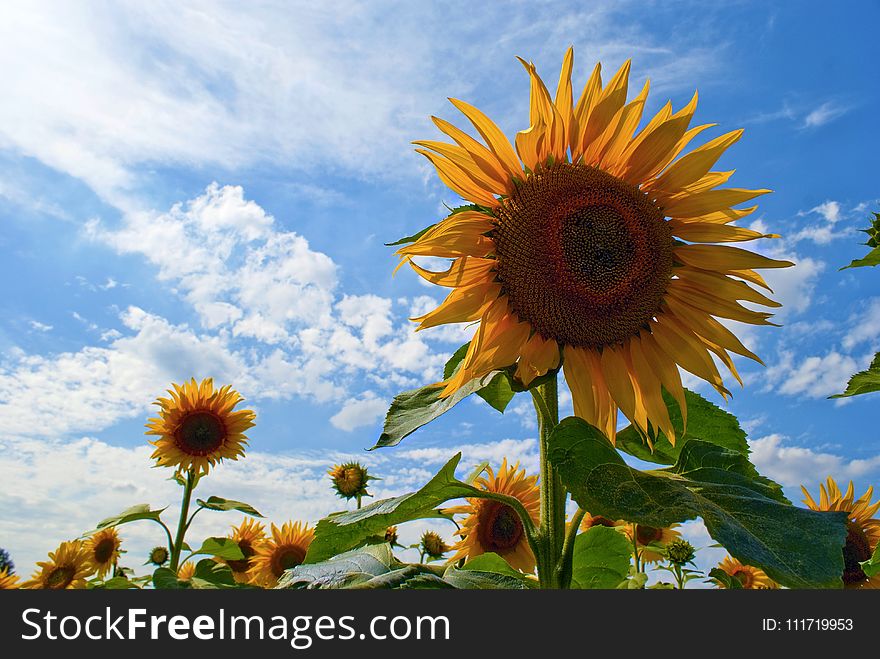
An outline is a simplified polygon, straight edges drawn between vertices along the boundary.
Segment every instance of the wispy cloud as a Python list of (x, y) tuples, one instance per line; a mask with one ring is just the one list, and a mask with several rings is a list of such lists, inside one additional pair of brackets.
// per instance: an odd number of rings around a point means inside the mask
[(832, 101), (827, 101), (809, 112), (803, 119), (803, 128), (816, 128), (824, 125), (838, 118), (847, 112), (849, 108)]

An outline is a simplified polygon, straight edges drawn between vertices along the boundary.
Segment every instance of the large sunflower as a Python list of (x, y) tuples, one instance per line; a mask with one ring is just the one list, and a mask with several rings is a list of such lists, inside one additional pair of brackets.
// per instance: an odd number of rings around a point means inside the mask
[[(741, 583), (743, 589), (778, 589), (779, 585), (774, 581), (761, 569), (748, 565), (743, 564), (738, 560), (728, 555), (717, 567)], [(725, 588), (721, 582), (717, 582), (720, 588)]]
[(250, 410), (233, 411), (234, 407), (244, 399), (229, 384), (214, 392), (212, 378), (206, 378), (199, 385), (194, 379), (182, 385), (172, 384), (173, 390), (169, 390), (170, 398), (160, 398), (154, 403), (160, 407), (159, 417), (149, 419), (147, 435), (158, 435), (159, 439), (149, 442), (157, 448), (151, 456), (158, 460), (158, 466), (174, 466), (179, 471), (194, 469), (199, 474), (205, 474), (213, 466), (224, 458), (235, 460), (244, 455), (244, 446), (248, 443), (244, 432), (254, 425), (255, 413)]
[(858, 563), (870, 559), (880, 540), (880, 519), (873, 517), (880, 507), (880, 501), (872, 503), (873, 487), (869, 487), (859, 500), (854, 500), (854, 484), (850, 481), (846, 494), (842, 493), (835, 481), (829, 475), (826, 486), (820, 483), (820, 499), (818, 505), (803, 485), (804, 502), (810, 509), (820, 511), (842, 511), (849, 514), (846, 543), (843, 550), (845, 567), (842, 577), (845, 588), (856, 589), (864, 588), (873, 589), (880, 588), (880, 575), (868, 578)]
[(86, 587), (86, 578), (94, 574), (94, 568), (89, 559), (89, 555), (82, 541), (76, 540), (62, 543), (54, 552), (49, 552), (49, 561), (37, 562), (39, 570), (33, 574), (31, 580), (24, 582), (21, 587), (28, 589), (77, 589)]
[[(427, 281), (453, 289), (441, 306), (418, 319), (420, 330), (445, 323), (480, 322), (459, 370), (441, 384), (446, 398), (467, 382), (500, 368), (516, 365), (515, 374), (525, 385), (564, 362), (564, 374), (572, 393), (575, 412), (614, 440), (618, 409), (641, 429), (659, 428), (674, 442), (675, 433), (660, 391), (664, 387), (686, 412), (678, 365), (707, 381), (724, 396), (729, 394), (711, 356), (716, 355), (739, 381), (730, 352), (761, 361), (714, 317), (766, 325), (771, 314), (747, 309), (737, 301), (780, 306), (748, 285), (768, 286), (755, 269), (793, 265), (724, 244), (775, 236), (732, 225), (755, 210), (731, 208), (769, 191), (718, 187), (734, 173), (709, 171), (724, 151), (741, 137), (742, 130), (731, 131), (677, 158), (694, 137), (712, 124), (689, 128), (698, 97), (674, 114), (669, 103), (637, 133), (649, 86), (627, 104), (629, 61), (603, 87), (598, 63), (576, 105), (573, 101), (571, 78), (573, 52), (567, 50), (556, 94), (553, 99), (533, 66), (523, 61), (531, 80), (530, 128), (517, 134), (514, 149), (497, 126), (479, 110), (462, 101), (451, 99), (486, 142), (485, 146), (445, 120), (433, 117), (435, 125), (455, 142), (417, 141), (445, 184), (475, 206), (445, 218), (396, 253)], [(420, 255), (453, 259), (447, 271), (432, 272), (411, 261)]]
[(8, 568), (4, 568), (3, 570), (0, 570), (0, 590), (4, 590), (19, 589), (19, 580), (18, 575), (10, 574)]
[(232, 533), (229, 537), (237, 544), (245, 558), (234, 560), (224, 560), (231, 570), (237, 583), (248, 583), (251, 578), (249, 571), (253, 565), (252, 557), (256, 554), (258, 544), (265, 538), (265, 528), (263, 524), (251, 519), (246, 519), (237, 527), (233, 527)]
[(271, 539), (267, 538), (258, 544), (256, 553), (251, 560), (252, 567), (249, 572), (252, 582), (266, 588), (273, 588), (286, 570), (301, 564), (305, 558), (309, 547), (314, 537), (314, 529), (300, 522), (293, 523), (287, 522), (280, 529), (273, 524), (271, 526)]
[[(516, 512), (503, 502), (480, 498), (469, 498), (466, 505), (445, 509), (447, 513), (468, 515), (456, 533), (461, 539), (450, 549), (456, 552), (449, 561), (453, 563), (463, 558), (472, 558), (487, 552), (494, 552), (506, 560), (513, 567), (527, 573), (534, 571), (536, 561), (524, 531), (523, 524)], [(536, 476), (526, 476), (525, 470), (519, 470), (519, 463), (509, 467), (505, 458), (496, 476), (491, 467), (487, 468), (488, 476), (479, 476), (474, 484), (485, 491), (508, 495), (519, 500), (534, 522), (538, 522), (540, 510), (540, 495)]]
[(120, 555), (121, 539), (113, 526), (97, 532), (85, 541), (84, 545), (88, 555), (90, 563), (97, 577), (101, 579), (113, 569)]

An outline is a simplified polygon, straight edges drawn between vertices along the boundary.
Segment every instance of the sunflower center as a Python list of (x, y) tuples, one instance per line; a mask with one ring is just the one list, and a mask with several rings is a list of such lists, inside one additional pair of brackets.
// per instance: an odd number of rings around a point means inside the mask
[(66, 565), (54, 567), (46, 579), (46, 585), (48, 589), (66, 589), (72, 582), (76, 572), (75, 568), (71, 566)]
[(639, 544), (646, 546), (658, 541), (662, 538), (662, 529), (639, 524), (636, 527), (636, 535), (638, 543)]
[(543, 337), (567, 345), (590, 348), (617, 344), (638, 333), (658, 311), (672, 274), (673, 239), (662, 212), (636, 187), (596, 168), (559, 162), (529, 176), (495, 211), (496, 219), (493, 237), (496, 247), (498, 278), (519, 318), (530, 323)]
[(116, 548), (116, 544), (112, 538), (103, 538), (94, 548), (94, 558), (97, 563), (102, 564), (108, 563), (111, 559)]
[(515, 511), (508, 505), (498, 502), (491, 502), (484, 523), (480, 525), (480, 542), (486, 551), (501, 554), (516, 547), (523, 535), (524, 531), (522, 523)]
[(189, 413), (182, 419), (174, 433), (175, 445), (185, 453), (192, 456), (204, 456), (210, 454), (220, 447), (226, 438), (226, 432), (225, 425), (219, 417), (211, 412), (203, 410)]
[(278, 547), (272, 557), (271, 565), (274, 576), (280, 578), (286, 570), (300, 565), (303, 561), (307, 552), (300, 547), (292, 545)]
[(865, 561), (871, 558), (872, 553), (869, 540), (860, 525), (852, 520), (847, 521), (847, 539), (843, 550), (845, 567), (842, 579), (845, 585), (855, 584), (864, 581), (867, 577), (859, 564), (861, 561)]

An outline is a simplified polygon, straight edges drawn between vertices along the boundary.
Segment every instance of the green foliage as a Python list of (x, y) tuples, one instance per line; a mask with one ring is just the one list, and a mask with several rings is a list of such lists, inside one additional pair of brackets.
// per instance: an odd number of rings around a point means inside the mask
[(868, 369), (857, 373), (852, 376), (848, 384), (846, 389), (843, 393), (830, 396), (829, 398), (840, 398), (880, 391), (880, 351), (875, 355)]
[(197, 499), (197, 505), (206, 509), (218, 511), (229, 511), (236, 510), (255, 517), (264, 517), (255, 508), (248, 504), (215, 496), (211, 496), (206, 500)]
[(161, 567), (154, 570), (152, 581), (155, 589), (188, 589), (192, 586), (186, 581), (178, 580), (176, 573), (168, 568)]
[(127, 509), (117, 515), (105, 519), (99, 522), (96, 528), (99, 530), (107, 527), (116, 526), (139, 520), (147, 520), (160, 521), (160, 517), (165, 508), (157, 510), (151, 510), (149, 504), (138, 504)]
[(867, 577), (873, 577), (880, 574), (880, 544), (878, 544), (869, 560), (860, 562), (860, 566)]
[(625, 535), (614, 529), (601, 526), (596, 526), (577, 536), (575, 540), (572, 565), (572, 588), (589, 589), (615, 589), (628, 578), (632, 551), (632, 547)]
[(403, 237), (393, 242), (385, 243), (385, 246), (397, 246), (405, 244), (413, 243), (426, 233), (437, 225), (437, 222), (426, 227), (412, 235)]
[(443, 503), (452, 499), (480, 494), (479, 490), (455, 478), (455, 471), (462, 454), (458, 453), (423, 487), (418, 491), (397, 497), (377, 501), (358, 510), (335, 513), (319, 521), (315, 530), (315, 537), (309, 548), (305, 563), (314, 563), (328, 559), (336, 554), (355, 548), (372, 536), (383, 534), (387, 527), (417, 519), (446, 517), (435, 508)]
[(227, 560), (242, 560), (244, 556), (240, 549), (238, 544), (233, 540), (225, 537), (210, 537), (205, 540), (200, 548), (192, 552), (192, 556), (199, 555), (208, 555)]
[(513, 576), (491, 571), (484, 571), (469, 569), (460, 569), (450, 566), (443, 575), (443, 580), (454, 587), (460, 589), (512, 589), (523, 590), (531, 588), (522, 576)]
[(679, 406), (673, 397), (664, 390), (663, 394), (672, 424), (676, 431), (676, 443), (674, 447), (661, 431), (654, 440), (654, 451), (650, 449), (638, 430), (632, 424), (617, 433), (616, 444), (617, 448), (644, 461), (670, 465), (675, 463), (684, 445), (691, 439), (700, 439), (742, 454), (748, 454), (749, 450), (746, 440), (746, 433), (742, 430), (736, 417), (716, 406), (698, 394), (685, 389), (685, 398), (687, 406), (687, 428), (684, 429), (683, 419)]
[(594, 514), (659, 527), (702, 517), (710, 534), (742, 562), (763, 568), (774, 580), (791, 587), (842, 587), (843, 549), (846, 536), (846, 513), (813, 512), (786, 504), (777, 484), (761, 477), (741, 453), (693, 439), (685, 445), (677, 463), (669, 469), (643, 472), (629, 467), (600, 431), (578, 418), (572, 417), (562, 421), (550, 437), (550, 454), (563, 482), (578, 505)]
[(742, 584), (740, 580), (717, 567), (710, 570), (709, 575), (710, 579), (727, 589), (742, 589)]
[(854, 260), (848, 265), (839, 269), (841, 270), (858, 267), (875, 266), (880, 265), (880, 243), (877, 242), (880, 237), (880, 213), (874, 212), (874, 219), (871, 226), (867, 230), (861, 230), (870, 237), (865, 244), (873, 249), (863, 258)]

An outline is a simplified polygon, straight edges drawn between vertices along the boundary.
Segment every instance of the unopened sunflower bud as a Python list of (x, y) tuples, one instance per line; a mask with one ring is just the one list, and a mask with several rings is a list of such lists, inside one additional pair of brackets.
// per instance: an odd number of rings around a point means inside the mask
[(451, 549), (442, 539), (440, 535), (432, 531), (426, 531), (422, 536), (420, 543), (421, 550), (430, 558), (440, 558)]
[(161, 566), (165, 564), (170, 556), (167, 548), (162, 546), (155, 546), (150, 552), (148, 562), (157, 566)]
[(369, 480), (375, 480), (375, 478), (369, 475), (366, 468), (356, 462), (352, 462), (339, 465), (335, 465), (328, 471), (334, 488), (340, 497), (348, 500), (367, 496), (371, 496), (367, 489)]
[(695, 549), (688, 541), (679, 538), (672, 541), (666, 548), (666, 556), (669, 561), (677, 565), (684, 565), (692, 561), (695, 557)]

